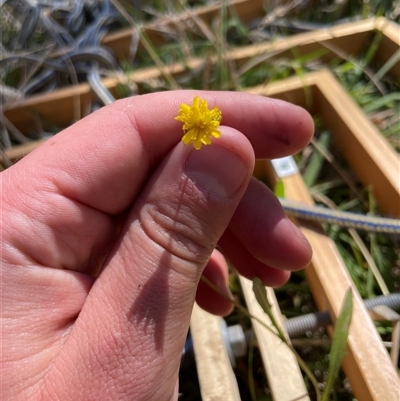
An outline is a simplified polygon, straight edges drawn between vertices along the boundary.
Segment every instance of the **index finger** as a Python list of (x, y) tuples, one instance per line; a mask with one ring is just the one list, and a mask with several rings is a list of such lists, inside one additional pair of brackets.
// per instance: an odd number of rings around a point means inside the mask
[(182, 124), (174, 120), (181, 103), (190, 104), (196, 95), (207, 100), (210, 108), (218, 106), (222, 112), (223, 124), (233, 127), (248, 137), (254, 149), (257, 158), (276, 158), (297, 152), (309, 142), (313, 132), (313, 123), (309, 114), (303, 109), (286, 102), (241, 92), (206, 92), (189, 90), (164, 92), (138, 96), (118, 101), (111, 105), (103, 108), (75, 124), (51, 139), (20, 163), (35, 159), (41, 164), (40, 175), (54, 184), (57, 190), (65, 196), (89, 206), (110, 214), (118, 214), (129, 206), (144, 183), (148, 175), (180, 139), (182, 135)]
[[(140, 116), (140, 126), (137, 127), (139, 132), (145, 133), (142, 139), (149, 142), (157, 142), (160, 146), (157, 150), (163, 154), (166, 145), (168, 149), (182, 136), (181, 125), (174, 120), (179, 108), (180, 103), (190, 104), (196, 95), (206, 99), (210, 109), (217, 107), (222, 111), (222, 124), (229, 126), (243, 133), (250, 141), (254, 149), (256, 158), (274, 158), (281, 157), (295, 153), (308, 144), (313, 131), (313, 122), (307, 111), (288, 102), (242, 92), (205, 92), (189, 90), (182, 91), (156, 93), (132, 98), (120, 112), (126, 112), (127, 117), (138, 121)], [(165, 132), (170, 132), (175, 135), (166, 136)], [(132, 110), (135, 106), (139, 109)]]

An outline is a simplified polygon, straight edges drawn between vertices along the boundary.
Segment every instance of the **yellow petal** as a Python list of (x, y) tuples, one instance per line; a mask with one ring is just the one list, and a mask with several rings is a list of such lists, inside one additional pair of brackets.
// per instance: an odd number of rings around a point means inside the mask
[(198, 150), (204, 145), (208, 145), (212, 143), (210, 138), (213, 137), (218, 138), (221, 134), (218, 128), (222, 119), (222, 115), (218, 107), (215, 107), (211, 110), (209, 110), (207, 101), (204, 99), (200, 99), (199, 96), (195, 96), (191, 106), (181, 103), (178, 115), (175, 120), (183, 122), (183, 129), (184, 133), (182, 140), (185, 145), (193, 144), (194, 148)]

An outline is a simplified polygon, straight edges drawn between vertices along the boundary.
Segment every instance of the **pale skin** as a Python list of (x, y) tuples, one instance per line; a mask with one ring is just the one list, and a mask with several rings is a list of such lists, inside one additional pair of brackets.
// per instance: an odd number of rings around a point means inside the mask
[[(2, 245), (1, 261), (2, 307), (2, 400), (122, 400), (165, 401), (176, 400), (179, 363), (195, 298), (200, 306), (214, 314), (225, 315), (232, 310), (231, 304), (199, 281), (202, 272), (227, 295), (227, 257), (245, 277), (259, 276), (266, 285), (279, 286), (287, 281), (291, 270), (301, 269), (309, 263), (312, 253), (309, 244), (286, 217), (279, 203), (268, 189), (251, 177), (255, 159), (280, 157), (295, 153), (308, 144), (313, 132), (313, 122), (307, 111), (287, 103), (244, 93), (177, 91), (135, 97), (119, 101), (96, 112), (52, 138), (14, 166), (1, 173)], [(222, 112), (221, 137), (199, 151), (182, 144), (182, 124), (174, 119), (181, 103), (190, 104), (195, 95), (207, 99), (210, 108), (218, 106)], [(225, 256), (215, 250), (217, 244)]]

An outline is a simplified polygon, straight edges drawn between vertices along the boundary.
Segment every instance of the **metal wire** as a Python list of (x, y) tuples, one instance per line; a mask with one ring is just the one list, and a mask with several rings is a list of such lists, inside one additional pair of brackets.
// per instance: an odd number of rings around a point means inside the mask
[(400, 235), (400, 219), (395, 219), (371, 216), (329, 209), (321, 207), (307, 205), (299, 202), (295, 202), (287, 199), (279, 198), (280, 201), (286, 213), (295, 217), (308, 220), (315, 221), (319, 223), (326, 223), (338, 225), (342, 227), (353, 228), (364, 231)]
[[(321, 327), (325, 327), (331, 325), (332, 323), (330, 315), (328, 311), (321, 312), (313, 313), (287, 319), (285, 323), (285, 327), (288, 333), (291, 338), (302, 335), (308, 331), (314, 331)], [(395, 293), (364, 300), (365, 307), (369, 310), (375, 308), (373, 307), (384, 305), (389, 307), (394, 310), (400, 309), (400, 293)]]

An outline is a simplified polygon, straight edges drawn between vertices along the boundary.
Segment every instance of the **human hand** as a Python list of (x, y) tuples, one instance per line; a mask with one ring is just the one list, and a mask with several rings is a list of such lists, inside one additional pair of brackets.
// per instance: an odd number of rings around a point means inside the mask
[[(289, 271), (303, 268), (311, 259), (311, 249), (297, 229), (285, 216), (280, 204), (266, 187), (251, 177), (254, 159), (281, 157), (298, 151), (308, 143), (313, 131), (312, 119), (304, 110), (287, 103), (244, 93), (177, 91), (139, 96), (119, 101), (96, 112), (60, 133), (10, 168), (2, 173), (2, 358), (3, 400), (171, 400), (177, 398), (177, 381), (179, 364), (195, 296), (200, 306), (213, 313), (224, 315), (232, 309), (230, 303), (199, 281), (202, 272), (227, 295), (227, 262), (215, 248), (217, 244), (242, 275), (251, 278), (258, 275), (266, 285), (279, 286), (289, 278)], [(209, 102), (210, 107), (219, 106), (223, 116), (222, 137), (198, 151), (181, 143), (182, 125), (174, 119), (181, 103), (189, 103), (198, 94)]]

